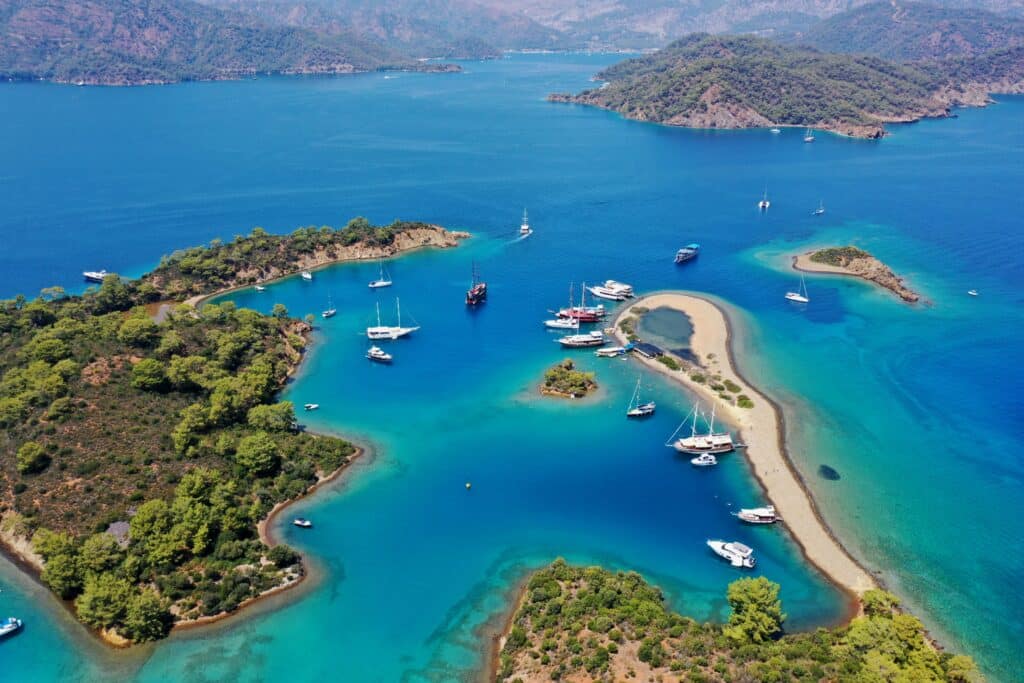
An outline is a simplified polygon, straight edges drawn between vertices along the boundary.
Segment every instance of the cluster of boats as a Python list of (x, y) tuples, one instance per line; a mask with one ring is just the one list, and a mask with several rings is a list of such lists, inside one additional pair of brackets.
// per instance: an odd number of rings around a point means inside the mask
[[(751, 569), (757, 564), (753, 549), (746, 545), (737, 541), (726, 541), (719, 539), (707, 539), (706, 544), (716, 554), (729, 561), (733, 567)], [(744, 522), (757, 525), (772, 524), (781, 520), (773, 505), (742, 509), (734, 515)]]

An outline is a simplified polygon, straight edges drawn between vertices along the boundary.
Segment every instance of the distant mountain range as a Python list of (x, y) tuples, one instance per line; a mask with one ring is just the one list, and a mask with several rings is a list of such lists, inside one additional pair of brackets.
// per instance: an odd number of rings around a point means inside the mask
[(411, 57), (438, 57), (450, 59), (492, 57), (507, 49), (559, 49), (567, 46), (564, 36), (554, 29), (543, 26), (524, 15), (482, 5), (471, 0), (203, 0), (215, 5), (253, 14), (271, 23), (303, 28), (331, 35), (352, 32), (378, 42)]
[[(818, 21), (866, 4), (871, 0), (478, 0), (482, 4), (519, 12), (545, 26), (558, 30), (567, 43), (577, 43), (596, 48), (657, 48), (693, 32), (724, 33), (753, 33), (763, 36), (779, 36), (807, 30)], [(977, 7), (996, 12), (1023, 14), (1024, 8), (1019, 0), (936, 0), (936, 4), (951, 8)]]
[(899, 0), (872, 3), (822, 21), (800, 34), (791, 37), (786, 41), (834, 52), (870, 54), (902, 61), (973, 57), (994, 50), (1024, 46), (1024, 18), (1002, 15), (979, 9), (955, 9), (917, 2), (906, 2)]
[(267, 24), (251, 15), (223, 10), (185, 0), (0, 0), (0, 78), (33, 78), (92, 84), (132, 84), (163, 83), (183, 80), (232, 78), (251, 73), (349, 73), (390, 66), (415, 66), (405, 55), (349, 30), (326, 36), (307, 29)]
[(680, 126), (704, 128), (737, 128), (779, 126), (812, 126), (860, 137), (879, 137), (884, 134), (883, 123), (913, 121), (921, 118), (948, 115), (951, 106), (986, 104), (989, 92), (1020, 92), (1024, 86), (1024, 48), (1000, 49), (969, 58), (953, 58), (929, 62), (897, 63), (873, 56), (826, 53), (812, 48), (789, 46), (750, 36), (714, 36), (696, 33), (646, 57), (624, 61), (596, 75), (607, 83), (577, 95), (555, 94), (550, 100), (592, 105), (618, 112), (629, 118)]

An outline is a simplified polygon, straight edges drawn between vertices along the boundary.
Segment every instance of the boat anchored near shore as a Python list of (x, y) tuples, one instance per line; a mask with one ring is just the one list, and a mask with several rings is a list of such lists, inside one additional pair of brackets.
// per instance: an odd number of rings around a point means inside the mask
[(367, 359), (376, 362), (386, 364), (391, 363), (393, 359), (393, 356), (375, 345), (370, 347), (366, 354)]
[(785, 297), (787, 300), (799, 303), (809, 303), (809, 299), (804, 277), (801, 273), (800, 280), (800, 286), (798, 292), (790, 291), (786, 292)]
[(104, 279), (109, 273), (105, 270), (101, 270), (99, 271), (86, 271), (82, 273), (84, 280), (88, 282), (103, 283)]
[(396, 297), (397, 325), (393, 326), (384, 326), (381, 322), (379, 302), (376, 307), (377, 315), (377, 326), (366, 327), (366, 334), (369, 339), (374, 340), (383, 340), (387, 339), (394, 340), (408, 335), (420, 329), (420, 326), (404, 327), (401, 324), (401, 312), (399, 299)]
[(677, 250), (674, 261), (677, 265), (686, 263), (696, 258), (699, 254), (701, 248), (699, 243), (691, 243)]
[(607, 342), (602, 331), (596, 330), (587, 333), (568, 335), (557, 340), (564, 348), (581, 348), (598, 346), (602, 346)]
[(10, 635), (20, 630), (23, 626), (23, 621), (15, 617), (8, 617), (7, 619), (0, 623), (0, 638)]
[(390, 287), (393, 283), (390, 277), (390, 274), (386, 272), (382, 260), (380, 263), (380, 269), (379, 278), (370, 282), (367, 286), (372, 289), (379, 288)]
[(641, 418), (648, 417), (654, 414), (656, 407), (655, 401), (640, 403), (640, 392), (641, 380), (639, 377), (625, 416), (629, 418)]
[(696, 426), (698, 409), (696, 403), (692, 411), (691, 436), (672, 441), (678, 431), (686, 424), (687, 420), (681, 423), (666, 445), (671, 445), (677, 452), (693, 455), (709, 454), (713, 455), (731, 452), (740, 445), (733, 443), (731, 432), (714, 432), (715, 405), (713, 407), (707, 434), (698, 434)]
[(741, 543), (735, 541), (729, 542), (716, 539), (708, 539), (706, 543), (717, 555), (729, 561), (733, 567), (749, 569), (755, 567), (756, 561), (753, 555), (753, 549)]
[(768, 505), (762, 507), (743, 509), (738, 512), (733, 514), (742, 521), (751, 524), (773, 524), (781, 519), (778, 515), (773, 505)]

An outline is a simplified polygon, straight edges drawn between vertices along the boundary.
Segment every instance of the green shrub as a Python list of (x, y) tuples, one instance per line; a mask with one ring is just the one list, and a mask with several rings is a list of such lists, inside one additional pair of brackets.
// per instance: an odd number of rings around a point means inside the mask
[(37, 473), (45, 469), (50, 464), (50, 457), (46, 452), (42, 445), (33, 441), (27, 441), (18, 449), (17, 456), (17, 469), (20, 474), (28, 474)]
[(658, 362), (662, 363), (664, 365), (669, 369), (673, 371), (679, 371), (681, 367), (677, 360), (673, 357), (666, 354), (657, 357)]

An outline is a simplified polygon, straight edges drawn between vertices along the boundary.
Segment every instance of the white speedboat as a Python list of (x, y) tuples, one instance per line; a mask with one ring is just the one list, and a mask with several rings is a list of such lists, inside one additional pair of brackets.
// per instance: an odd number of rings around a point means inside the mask
[(799, 290), (795, 292), (793, 291), (786, 292), (785, 297), (787, 300), (799, 303), (809, 303), (809, 299), (804, 278), (802, 274), (801, 274)]
[(970, 296), (974, 297), (978, 296), (978, 292), (976, 289), (972, 289), (967, 292)]
[(320, 407), (319, 404), (313, 403), (307, 403), (305, 404), (304, 405), (304, 410), (307, 411), (312, 411), (316, 410)]
[(379, 303), (377, 305), (377, 326), (366, 327), (366, 334), (369, 339), (374, 340), (394, 340), (408, 335), (420, 329), (420, 326), (404, 327), (401, 324), (401, 312), (399, 300), (396, 297), (397, 325), (393, 326), (386, 326), (382, 325), (380, 316)]
[(570, 348), (580, 348), (598, 346), (603, 346), (606, 340), (603, 332), (595, 330), (589, 333), (570, 335), (561, 338), (557, 340), (563, 347)]
[(627, 284), (618, 282), (613, 280), (606, 280), (602, 286), (606, 289), (629, 298), (634, 296), (634, 290), (632, 286)]
[(557, 319), (545, 320), (544, 324), (547, 328), (556, 329), (560, 329), (579, 330), (579, 320), (574, 318), (555, 318)]
[(14, 633), (22, 628), (23, 623), (20, 619), (13, 617), (9, 617), (4, 621), (0, 623), (0, 638)]
[(640, 404), (640, 387), (641, 381), (639, 377), (630, 402), (627, 408), (626, 416), (629, 418), (640, 418), (647, 417), (654, 414), (656, 406), (655, 402), (651, 401)]
[(529, 224), (527, 211), (524, 207), (523, 217), (519, 231), (520, 236), (524, 237), (528, 236), (532, 234), (532, 230)]
[(86, 271), (82, 273), (84, 279), (88, 282), (102, 283), (104, 279), (108, 273), (105, 269), (100, 271)]
[(762, 199), (758, 203), (758, 208), (763, 211), (769, 209), (771, 204), (770, 200), (768, 198), (767, 190), (766, 187)]
[(773, 134), (777, 134), (781, 133), (781, 129), (780, 129), (776, 127), (775, 128), (771, 128), (770, 131)]
[(594, 285), (586, 288), (590, 293), (596, 297), (608, 300), (617, 301), (622, 301), (626, 299), (626, 295), (614, 290), (598, 285)]
[(691, 464), (698, 467), (705, 467), (718, 465), (716, 456), (707, 453), (703, 453), (689, 460)]
[(261, 285), (255, 285), (255, 291), (259, 292), (263, 292), (266, 291), (266, 287)]
[(309, 271), (302, 271), (301, 276), (303, 280), (307, 281), (311, 281), (313, 280), (313, 276), (311, 272)]
[(751, 548), (739, 542), (729, 542), (710, 539), (705, 542), (716, 554), (728, 560), (732, 566), (740, 568), (754, 568), (756, 561)]
[(752, 524), (771, 524), (780, 520), (773, 505), (747, 509), (742, 509), (738, 512), (734, 514), (742, 521)]
[(311, 521), (305, 518), (298, 517), (293, 520), (293, 525), (302, 528), (312, 528), (313, 525)]
[(392, 355), (386, 352), (382, 349), (376, 346), (371, 346), (367, 352), (366, 357), (370, 360), (381, 363), (390, 363), (393, 359)]
[(384, 270), (383, 261), (380, 261), (380, 271), (379, 278), (370, 282), (368, 285), (369, 288), (383, 288), (392, 286), (393, 282), (390, 277), (390, 275)]
[(626, 347), (620, 346), (615, 346), (613, 347), (607, 347), (601, 348), (594, 352), (597, 357), (616, 357), (625, 354), (627, 351)]
[[(698, 434), (696, 430), (697, 414), (697, 408), (695, 404), (692, 414), (691, 435), (674, 441), (670, 437), (670, 443), (675, 450), (679, 452), (692, 455), (728, 453), (735, 450), (736, 446), (733, 441), (731, 433), (727, 432), (714, 432), (715, 405), (713, 408), (707, 434)], [(687, 422), (684, 420), (680, 427)]]

